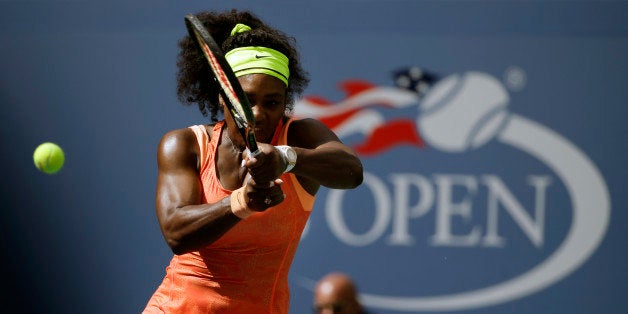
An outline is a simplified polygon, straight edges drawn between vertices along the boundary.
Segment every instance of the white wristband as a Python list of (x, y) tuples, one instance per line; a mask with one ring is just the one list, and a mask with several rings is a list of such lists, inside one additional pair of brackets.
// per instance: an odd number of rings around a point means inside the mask
[(275, 147), (280, 154), (281, 154), (282, 158), (286, 164), (287, 165), (285, 171), (284, 169), (284, 173), (288, 172), (294, 168), (296, 164), (297, 160), (297, 156), (296, 152), (292, 147), (285, 145), (278, 145), (280, 146), (275, 146)]

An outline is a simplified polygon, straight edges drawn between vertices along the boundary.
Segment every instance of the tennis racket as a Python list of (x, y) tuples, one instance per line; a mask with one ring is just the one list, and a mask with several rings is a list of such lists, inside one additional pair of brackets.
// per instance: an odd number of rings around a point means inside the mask
[(185, 15), (186, 26), (190, 36), (199, 46), (207, 60), (211, 69), (210, 75), (219, 83), (221, 94), (240, 134), (244, 140), (252, 156), (256, 156), (259, 152), (257, 143), (254, 132), (255, 127), (254, 122), (254, 118), (251, 105), (231, 67), (225, 58), (222, 50), (198, 18), (192, 14)]

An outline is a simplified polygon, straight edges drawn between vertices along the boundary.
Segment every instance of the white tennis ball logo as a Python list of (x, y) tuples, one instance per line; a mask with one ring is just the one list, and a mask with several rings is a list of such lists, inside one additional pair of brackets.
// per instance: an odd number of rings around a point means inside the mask
[(475, 149), (489, 141), (499, 132), (509, 116), (507, 109), (509, 98), (508, 94), (502, 84), (490, 75), (479, 72), (468, 72), (462, 75), (456, 73), (441, 80), (428, 91), (420, 106), (421, 113), (416, 121), (421, 135), (429, 145), (440, 150), (451, 152), (463, 152), (471, 148)]

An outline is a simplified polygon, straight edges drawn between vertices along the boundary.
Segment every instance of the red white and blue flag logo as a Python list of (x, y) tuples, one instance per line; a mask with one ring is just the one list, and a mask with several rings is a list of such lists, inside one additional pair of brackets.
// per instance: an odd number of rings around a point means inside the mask
[(436, 79), (436, 76), (417, 67), (413, 67), (396, 71), (394, 75), (396, 87), (379, 86), (364, 80), (353, 79), (340, 82), (339, 87), (345, 94), (345, 99), (335, 103), (323, 97), (310, 95), (301, 100), (295, 108), (295, 116), (313, 117), (318, 119), (332, 129), (341, 138), (360, 133), (364, 138), (362, 142), (354, 144), (354, 148), (359, 155), (370, 156), (383, 153), (398, 146), (405, 145), (421, 148), (425, 145), (416, 126), (416, 120), (412, 117), (401, 117), (387, 120), (377, 109), (398, 109), (415, 108), (419, 100), (429, 89)]

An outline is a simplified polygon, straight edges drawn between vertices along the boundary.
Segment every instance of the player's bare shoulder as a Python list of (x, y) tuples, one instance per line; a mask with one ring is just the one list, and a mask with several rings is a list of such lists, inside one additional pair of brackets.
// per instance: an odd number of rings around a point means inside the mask
[(306, 148), (313, 148), (323, 143), (330, 141), (339, 141), (339, 140), (335, 133), (324, 124), (318, 120), (311, 118), (305, 118), (301, 119), (294, 119), (290, 125), (288, 132), (288, 145), (294, 145)]
[(194, 131), (190, 128), (182, 128), (180, 129), (172, 130), (164, 134), (161, 139), (159, 146), (160, 153), (164, 153), (168, 154), (173, 152), (171, 151), (187, 150), (186, 146), (192, 146), (188, 144), (196, 143)]
[[(175, 165), (188, 164), (196, 165), (200, 150), (195, 130), (191, 127), (187, 127), (170, 131), (163, 135), (159, 144), (158, 151), (158, 164), (160, 168), (163, 168)], [(197, 127), (199, 131), (206, 133), (209, 139), (211, 138), (211, 132), (212, 128), (203, 125)]]

